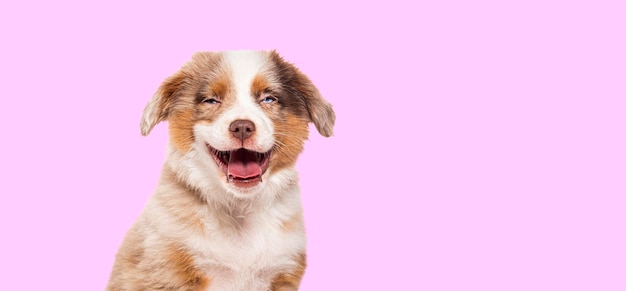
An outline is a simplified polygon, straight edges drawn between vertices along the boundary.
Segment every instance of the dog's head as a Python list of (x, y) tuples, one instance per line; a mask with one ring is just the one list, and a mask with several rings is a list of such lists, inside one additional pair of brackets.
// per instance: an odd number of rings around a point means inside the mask
[(335, 115), (331, 105), (325, 101), (310, 80), (293, 65), (284, 61), (275, 51), (232, 51), (228, 52), (199, 52), (175, 74), (164, 81), (145, 108), (141, 122), (141, 133), (146, 136), (157, 123), (167, 120), (169, 124), (170, 143), (174, 151), (186, 156), (192, 156), (199, 175), (207, 175), (206, 179), (218, 178), (226, 189), (235, 194), (251, 193), (265, 186), (264, 180), (283, 169), (292, 168), (303, 149), (303, 144), (308, 136), (308, 122), (314, 123), (320, 134), (327, 137), (332, 135)]

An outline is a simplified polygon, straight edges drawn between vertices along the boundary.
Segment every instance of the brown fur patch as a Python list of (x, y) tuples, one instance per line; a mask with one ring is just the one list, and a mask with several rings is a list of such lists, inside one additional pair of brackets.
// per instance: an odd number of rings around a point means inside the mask
[(211, 93), (219, 99), (223, 99), (227, 96), (232, 94), (232, 85), (229, 79), (225, 76), (221, 76), (215, 80), (211, 80), (209, 86)]
[(178, 283), (171, 287), (179, 287), (179, 290), (203, 290), (207, 288), (210, 282), (208, 278), (200, 271), (195, 267), (195, 263), (192, 255), (188, 253), (185, 249), (175, 246), (171, 246), (164, 255), (170, 265), (172, 271), (174, 276), (173, 280)]
[(308, 121), (301, 117), (296, 116), (292, 113), (286, 112), (284, 118), (272, 117), (275, 131), (274, 135), (275, 139), (275, 146), (271, 157), (269, 169), (273, 172), (275, 172), (288, 166), (294, 165), (298, 157), (303, 150), (304, 142), (308, 137)]
[(287, 232), (291, 232), (299, 230), (304, 230), (303, 227), (303, 220), (302, 213), (298, 213), (294, 215), (290, 218), (291, 219), (282, 222), (282, 227), (283, 231)]
[(269, 88), (270, 84), (267, 79), (266, 77), (261, 74), (257, 74), (254, 78), (251, 85), (251, 93), (252, 93), (254, 97), (259, 97), (263, 92)]
[(182, 111), (176, 111), (172, 113), (169, 119), (169, 129), (170, 139), (173, 145), (180, 151), (186, 152), (190, 149), (194, 141), (193, 127), (194, 127), (196, 120), (193, 108)]
[(306, 254), (302, 253), (296, 258), (297, 262), (297, 266), (289, 272), (281, 273), (274, 278), (272, 282), (270, 290), (274, 291), (278, 291), (297, 290), (299, 286), (305, 270), (306, 266)]

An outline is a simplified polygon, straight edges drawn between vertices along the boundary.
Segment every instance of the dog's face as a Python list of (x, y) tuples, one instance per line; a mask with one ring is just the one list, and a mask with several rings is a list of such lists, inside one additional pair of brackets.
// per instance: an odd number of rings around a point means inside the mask
[(270, 179), (272, 174), (293, 166), (308, 136), (308, 123), (312, 121), (323, 136), (332, 136), (335, 115), (330, 104), (324, 100), (308, 78), (292, 65), (286, 62), (274, 51), (233, 51), (229, 52), (197, 52), (190, 61), (161, 85), (145, 109), (141, 124), (142, 135), (147, 135), (156, 124), (166, 119), (169, 123), (170, 142), (175, 151), (190, 157), (199, 165), (192, 175), (206, 175), (207, 180), (218, 179), (223, 187), (236, 195), (246, 195), (257, 192), (265, 186), (263, 180)]

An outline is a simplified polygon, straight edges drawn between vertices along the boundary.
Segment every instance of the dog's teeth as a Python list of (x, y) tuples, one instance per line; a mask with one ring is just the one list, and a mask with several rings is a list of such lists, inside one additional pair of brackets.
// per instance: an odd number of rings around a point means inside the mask
[(232, 175), (228, 175), (227, 177), (227, 181), (228, 183), (232, 183), (233, 181), (233, 176)]

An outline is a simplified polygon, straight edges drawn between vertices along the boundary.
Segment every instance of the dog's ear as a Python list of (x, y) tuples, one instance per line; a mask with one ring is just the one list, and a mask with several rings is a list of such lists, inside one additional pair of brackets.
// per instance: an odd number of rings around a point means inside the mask
[(281, 56), (274, 50), (270, 54), (272, 60), (277, 65), (281, 81), (283, 82), (298, 94), (303, 100), (309, 115), (309, 120), (314, 123), (319, 133), (323, 136), (328, 137), (333, 135), (335, 119), (335, 113), (331, 105), (323, 98), (318, 90), (306, 75), (293, 65), (283, 60)]
[(298, 89), (304, 98), (306, 103), (310, 118), (316, 127), (318, 131), (322, 136), (329, 137), (333, 135), (333, 132), (335, 120), (335, 113), (331, 104), (326, 101), (321, 95), (318, 90), (304, 74), (301, 74), (300, 78), (302, 78), (304, 85)]
[(144, 136), (148, 135), (155, 125), (162, 121), (167, 120), (175, 100), (176, 95), (186, 81), (186, 73), (181, 69), (180, 71), (165, 80), (160, 86), (154, 94), (152, 98), (145, 107), (140, 124), (141, 134)]

